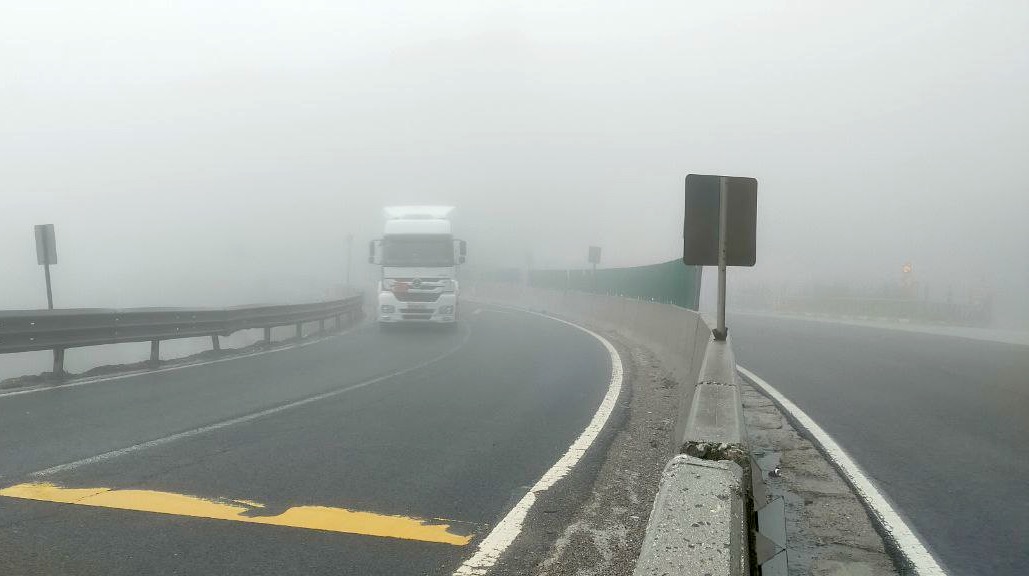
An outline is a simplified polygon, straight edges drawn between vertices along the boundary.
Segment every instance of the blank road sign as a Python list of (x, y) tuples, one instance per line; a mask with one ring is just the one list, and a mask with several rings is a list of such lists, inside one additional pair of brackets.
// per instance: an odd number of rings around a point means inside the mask
[(35, 234), (37, 258), (38, 265), (57, 264), (57, 257), (55, 233), (53, 224), (35, 225)]
[[(718, 253), (720, 218), (720, 176), (691, 174), (686, 177), (685, 194), (684, 245), (683, 262), (690, 265), (718, 265)], [(726, 264), (730, 266), (754, 266), (756, 262), (757, 182), (754, 178), (737, 177), (727, 177), (727, 207)]]
[(601, 257), (601, 248), (596, 246), (589, 246), (588, 262), (592, 264), (599, 264)]

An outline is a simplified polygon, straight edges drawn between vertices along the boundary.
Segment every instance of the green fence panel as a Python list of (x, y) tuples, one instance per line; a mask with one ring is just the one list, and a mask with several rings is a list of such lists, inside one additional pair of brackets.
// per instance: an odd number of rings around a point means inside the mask
[(697, 310), (699, 302), (701, 267), (684, 265), (680, 259), (663, 263), (637, 267), (597, 269), (595, 277), (592, 270), (534, 270), (529, 273), (529, 281), (532, 286), (540, 288), (570, 290), (622, 296), (678, 305), (685, 308)]

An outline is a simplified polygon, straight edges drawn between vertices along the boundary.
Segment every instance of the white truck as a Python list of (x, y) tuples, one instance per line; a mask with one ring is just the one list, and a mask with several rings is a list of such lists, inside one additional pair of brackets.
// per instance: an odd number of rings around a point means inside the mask
[(398, 206), (384, 208), (386, 221), (383, 238), (369, 244), (369, 262), (381, 265), (381, 275), (378, 284), (378, 302), (377, 315), (380, 326), (402, 323), (432, 323), (456, 326), (459, 310), (459, 286), (457, 276), (457, 266), (466, 260), (466, 243), (453, 237), (450, 215), (454, 207), (444, 206)]

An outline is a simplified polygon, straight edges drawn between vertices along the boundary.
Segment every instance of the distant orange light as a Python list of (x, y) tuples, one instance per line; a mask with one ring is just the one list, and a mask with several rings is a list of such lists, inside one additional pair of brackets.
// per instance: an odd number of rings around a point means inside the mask
[(902, 271), (904, 274), (908, 274), (912, 272), (912, 265), (909, 263), (903, 264)]

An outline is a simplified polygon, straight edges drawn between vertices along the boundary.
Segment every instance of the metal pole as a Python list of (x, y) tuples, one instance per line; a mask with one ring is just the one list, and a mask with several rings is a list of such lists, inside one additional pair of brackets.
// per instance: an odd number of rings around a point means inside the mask
[[(49, 255), (49, 249), (47, 239), (47, 234), (43, 232), (42, 237), (44, 258), (46, 259), (44, 266), (46, 290), (47, 294), (48, 310), (54, 310), (50, 270)], [(63, 375), (64, 370), (63, 366), (64, 362), (64, 350), (61, 348), (53, 348), (53, 372), (55, 376), (59, 377)]]
[(51, 282), (48, 239), (45, 230), (41, 237), (44, 258), (45, 280), (47, 293), (48, 309), (53, 310), (53, 300), (52, 295)]
[(151, 349), (150, 362), (154, 364), (158, 363), (160, 359), (160, 340), (151, 340)]
[(49, 310), (54, 310), (51, 283), (50, 267), (49, 263), (44, 265), (45, 273), (45, 278), (47, 295), (48, 307)]
[(593, 293), (596, 294), (597, 292), (597, 282), (596, 271), (597, 265), (594, 261), (592, 264), (592, 283)]
[(46, 288), (47, 292), (48, 308), (49, 310), (53, 310), (53, 301), (51, 283), (49, 252), (48, 240), (47, 235), (44, 230), (44, 232), (41, 236), (43, 246), (45, 275)]
[(718, 279), (717, 326), (713, 333), (716, 340), (725, 340), (727, 336), (727, 328), (725, 322), (726, 300), (726, 274), (727, 252), (727, 197), (728, 181), (727, 177), (720, 177), (719, 214)]
[(216, 333), (211, 336), (212, 345), (212, 349), (215, 351), (219, 351), (221, 350), (219, 337)]

